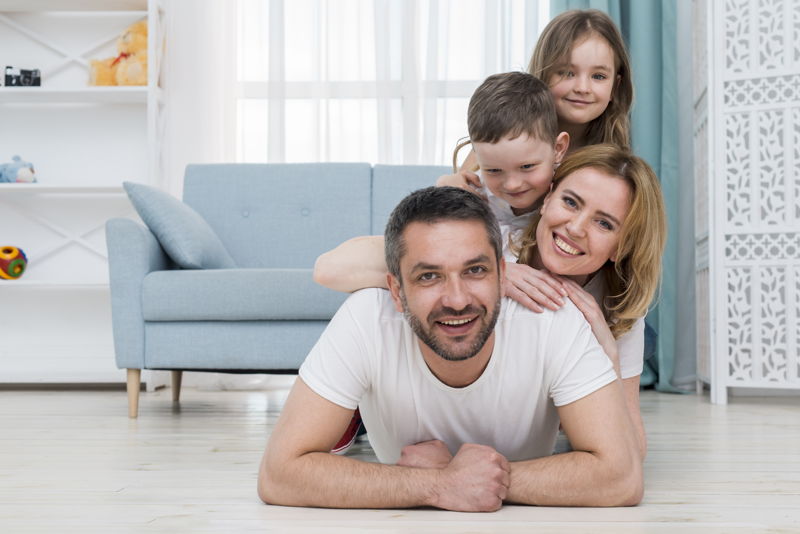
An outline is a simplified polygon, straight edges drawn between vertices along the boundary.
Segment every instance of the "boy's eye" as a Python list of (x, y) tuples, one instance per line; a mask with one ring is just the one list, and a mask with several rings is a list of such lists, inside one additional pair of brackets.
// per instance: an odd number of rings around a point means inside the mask
[(496, 174), (501, 172), (501, 169), (491, 168), (489, 169), (483, 169), (481, 170), (485, 173), (492, 174)]
[(537, 165), (536, 164), (530, 164), (526, 164), (521, 166), (520, 168), (523, 170), (528, 170), (532, 169)]

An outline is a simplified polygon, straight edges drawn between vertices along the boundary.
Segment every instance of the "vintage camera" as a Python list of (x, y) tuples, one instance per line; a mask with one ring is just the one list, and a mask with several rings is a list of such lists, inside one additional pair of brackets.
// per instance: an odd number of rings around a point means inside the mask
[(6, 66), (5, 73), (5, 86), (41, 86), (41, 75), (39, 69), (25, 70), (27, 69), (20, 69), (10, 66)]

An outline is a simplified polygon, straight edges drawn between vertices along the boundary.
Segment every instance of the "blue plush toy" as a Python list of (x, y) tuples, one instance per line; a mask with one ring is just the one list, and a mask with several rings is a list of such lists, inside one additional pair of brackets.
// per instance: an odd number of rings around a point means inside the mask
[(37, 181), (34, 168), (32, 164), (24, 161), (16, 154), (12, 159), (11, 163), (0, 164), (0, 182), (9, 183), (32, 183)]

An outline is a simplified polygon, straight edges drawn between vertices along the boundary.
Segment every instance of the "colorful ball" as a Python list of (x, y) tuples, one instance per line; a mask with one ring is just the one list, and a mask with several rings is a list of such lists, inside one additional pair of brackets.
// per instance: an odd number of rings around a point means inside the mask
[(19, 248), (11, 246), (0, 247), (0, 278), (10, 280), (15, 280), (22, 276), (27, 266), (27, 258), (24, 252)]

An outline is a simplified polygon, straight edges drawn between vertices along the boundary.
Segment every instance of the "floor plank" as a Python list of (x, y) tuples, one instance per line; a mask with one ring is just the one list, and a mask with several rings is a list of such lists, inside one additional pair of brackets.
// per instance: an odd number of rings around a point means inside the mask
[[(643, 392), (641, 404), (651, 446), (645, 466), (646, 490), (644, 502), (636, 508), (580, 509), (507, 506), (494, 514), (462, 514), (428, 509), (406, 510), (326, 510), (265, 506), (258, 500), (255, 489), (258, 463), (287, 391), (201, 391), (185, 387), (180, 405), (173, 405), (169, 389), (141, 394), (139, 419), (128, 420), (124, 391), (0, 391), (0, 532), (252, 532), (454, 532), (564, 532), (622, 533), (631, 532), (787, 532), (800, 532), (800, 403), (797, 398), (733, 398), (728, 406), (711, 406), (707, 397)], [(352, 455), (367, 460), (375, 459), (367, 443), (360, 443)]]

